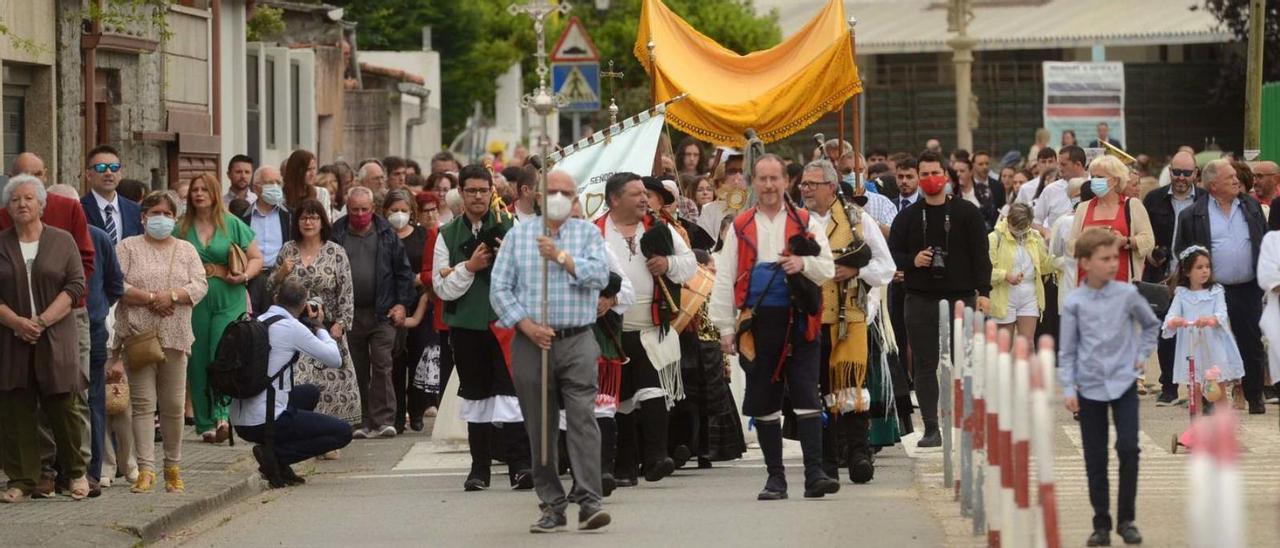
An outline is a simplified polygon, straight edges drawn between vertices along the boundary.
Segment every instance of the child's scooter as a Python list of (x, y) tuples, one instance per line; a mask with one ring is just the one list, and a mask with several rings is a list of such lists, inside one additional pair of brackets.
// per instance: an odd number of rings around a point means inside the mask
[[(1189, 385), (1189, 409), (1190, 421), (1194, 422), (1197, 416), (1201, 414), (1201, 383), (1198, 378), (1196, 356), (1200, 346), (1204, 343), (1204, 335), (1200, 328), (1187, 326), (1191, 334), (1190, 345), (1187, 358), (1189, 366), (1188, 377), (1191, 381)], [(1215, 403), (1223, 398), (1223, 392), (1218, 382), (1221, 374), (1218, 367), (1214, 366), (1205, 372), (1203, 394), (1205, 400)], [(1180, 446), (1189, 450), (1195, 447), (1195, 437), (1191, 425), (1180, 434), (1174, 434), (1171, 443), (1171, 452), (1175, 454)]]

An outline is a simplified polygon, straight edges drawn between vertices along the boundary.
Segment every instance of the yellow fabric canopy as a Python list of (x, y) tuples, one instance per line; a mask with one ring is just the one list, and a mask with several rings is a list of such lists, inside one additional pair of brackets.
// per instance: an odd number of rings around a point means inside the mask
[[(797, 133), (862, 90), (841, 0), (830, 0), (824, 10), (786, 41), (770, 49), (739, 55), (697, 31), (658, 0), (644, 0), (634, 53), (653, 80), (656, 103), (687, 92), (688, 97), (669, 106), (667, 120), (681, 130), (703, 140), (719, 145), (740, 146), (745, 143), (744, 131), (753, 127), (762, 141), (773, 142)], [(655, 43), (654, 60), (651, 64), (647, 43)]]

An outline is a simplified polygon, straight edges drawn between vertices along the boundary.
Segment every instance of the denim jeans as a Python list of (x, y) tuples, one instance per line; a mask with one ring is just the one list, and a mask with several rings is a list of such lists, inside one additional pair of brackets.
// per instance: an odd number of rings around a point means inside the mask
[[(347, 446), (352, 438), (352, 428), (347, 422), (331, 416), (313, 412), (320, 398), (320, 392), (317, 386), (306, 384), (292, 386), (288, 408), (275, 418), (273, 443), (275, 456), (280, 466), (288, 466)], [(264, 424), (249, 426), (236, 426), (236, 431), (243, 439), (260, 444), (265, 443), (268, 425)]]
[(90, 419), (90, 440), (91, 458), (86, 472), (90, 478), (96, 480), (100, 479), (107, 425), (105, 407), (105, 363), (107, 359), (107, 346), (109, 335), (105, 325), (96, 322), (91, 328), (90, 372), (88, 390), (88, 403)]
[(1097, 401), (1079, 397), (1079, 420), (1088, 481), (1089, 498), (1094, 511), (1093, 528), (1111, 530), (1112, 520), (1110, 513), (1108, 471), (1108, 408), (1113, 415), (1117, 436), (1115, 447), (1119, 464), (1119, 483), (1116, 519), (1121, 523), (1134, 521), (1136, 512), (1135, 505), (1138, 478), (1139, 450), (1138, 435), (1138, 415), (1139, 403), (1136, 386), (1132, 386), (1120, 398), (1110, 401)]

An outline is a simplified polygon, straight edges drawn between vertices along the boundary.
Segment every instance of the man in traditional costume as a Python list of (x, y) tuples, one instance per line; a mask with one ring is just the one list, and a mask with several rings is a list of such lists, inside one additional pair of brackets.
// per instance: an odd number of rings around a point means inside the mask
[(468, 423), (468, 441), (473, 462), (463, 488), (468, 491), (480, 491), (489, 488), (492, 438), (498, 434), (508, 467), (511, 485), (519, 489), (532, 489), (529, 442), (510, 370), (510, 345), (514, 331), (496, 326), (498, 315), (490, 303), (490, 277), (495, 254), (501, 241), (514, 224), (512, 215), (492, 207), (493, 181), (491, 172), (484, 165), (470, 165), (463, 168), (458, 177), (464, 201), (464, 214), (441, 227), (434, 249), (432, 284), (437, 295), (445, 302), (444, 311), (459, 381), (458, 395), (462, 400), (460, 416)]
[[(692, 313), (692, 317), (679, 333), (681, 352), (681, 380), (686, 398), (676, 402), (670, 413), (668, 449), (677, 469), (685, 465), (696, 454), (700, 468), (710, 468), (712, 460), (729, 460), (738, 458), (746, 451), (739, 416), (725, 373), (724, 357), (719, 347), (719, 335), (706, 317), (706, 300), (698, 305), (696, 296), (688, 302), (680, 302), (681, 313)], [(681, 219), (677, 211), (679, 192), (675, 181), (646, 177), (642, 179), (647, 192), (650, 211), (672, 227), (690, 247), (705, 271), (697, 274), (711, 281), (714, 270), (707, 252), (716, 243), (698, 224)], [(692, 288), (692, 292), (682, 291), (682, 295), (690, 296), (701, 289)]]
[(820, 359), (821, 370), (820, 385), (829, 417), (823, 429), (823, 468), (827, 475), (837, 480), (841, 463), (847, 463), (850, 479), (855, 483), (867, 483), (874, 475), (873, 454), (869, 445), (868, 433), (872, 399), (867, 383), (870, 370), (881, 365), (869, 361), (868, 350), (870, 306), (874, 304), (867, 296), (871, 289), (884, 286), (891, 281), (896, 267), (876, 221), (862, 211), (855, 198), (838, 187), (837, 172), (829, 161), (819, 160), (809, 164), (804, 168), (800, 185), (805, 204), (812, 218), (824, 225), (835, 263), (835, 276), (823, 285), (823, 304)]
[(611, 211), (596, 222), (608, 246), (619, 259), (635, 293), (635, 302), (622, 317), (622, 351), (630, 360), (622, 369), (620, 404), (617, 417), (618, 451), (614, 472), (618, 486), (634, 486), (636, 479), (637, 434), (641, 434), (644, 441), (642, 464), (646, 481), (659, 481), (674, 471), (674, 461), (667, 456), (668, 410), (673, 401), (683, 398), (679, 364), (681, 359), (679, 337), (669, 326), (677, 311), (680, 286), (696, 273), (696, 260), (685, 242), (672, 228), (649, 213), (645, 187), (639, 175), (624, 172), (611, 176), (606, 183), (606, 196)]
[(784, 198), (788, 183), (782, 158), (766, 153), (754, 161), (752, 186), (758, 203), (737, 216), (725, 237), (717, 264), (716, 279), (712, 294), (711, 319), (720, 330), (722, 350), (730, 354), (741, 352), (740, 363), (747, 377), (743, 413), (754, 418), (769, 477), (757, 500), (778, 500), (787, 498), (787, 486), (782, 456), (781, 410), (785, 392), (797, 418), (795, 431), (801, 443), (805, 473), (805, 497), (814, 498), (838, 492), (840, 484), (822, 470), (822, 404), (819, 397), (821, 304), (820, 286), (832, 278), (835, 268), (824, 227), (805, 210), (795, 208)]

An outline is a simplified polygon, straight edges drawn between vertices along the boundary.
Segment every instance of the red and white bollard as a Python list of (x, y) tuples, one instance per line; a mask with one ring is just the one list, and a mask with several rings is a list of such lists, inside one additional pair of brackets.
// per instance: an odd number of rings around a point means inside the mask
[(1012, 440), (1011, 468), (1014, 505), (1013, 520), (1010, 524), (1010, 540), (1006, 543), (1012, 546), (1031, 546), (1032, 539), (1033, 515), (1030, 507), (1029, 488), (1029, 441), (1030, 424), (1028, 395), (1030, 342), (1027, 338), (1019, 336), (1014, 343), (1013, 389), (1011, 426)]
[(999, 458), (998, 462), (1000, 493), (1000, 524), (1002, 545), (1019, 546), (1017, 537), (1006, 543), (1004, 538), (1012, 532), (1015, 511), (1013, 489), (1012, 419), (1014, 412), (1012, 399), (1013, 385), (1012, 370), (1011, 339), (1008, 331), (1001, 331), (998, 336), (999, 353), (998, 368), (998, 428)]
[[(987, 518), (988, 543), (991, 548), (1000, 547), (1003, 518), (1001, 507), (1003, 501), (1000, 469), (1002, 446), (1000, 442), (1000, 426), (999, 415), (1001, 395), (1000, 355), (998, 350), (997, 335), (998, 330), (994, 321), (988, 320), (986, 330), (986, 377), (985, 396), (987, 409), (985, 425), (987, 456), (987, 466), (984, 472), (985, 480), (985, 510)], [(1005, 348), (1007, 353), (1007, 337)]]
[(1197, 444), (1191, 452), (1188, 470), (1190, 489), (1186, 520), (1188, 525), (1188, 546), (1195, 548), (1243, 548), (1245, 544), (1246, 509), (1244, 504), (1243, 481), (1238, 465), (1239, 457), (1239, 444), (1236, 436), (1237, 418), (1231, 406), (1218, 406), (1213, 415), (1196, 419), (1192, 427)]
[(972, 358), (971, 365), (973, 380), (973, 405), (972, 412), (968, 419), (973, 441), (974, 452), (971, 460), (972, 474), (971, 504), (973, 517), (973, 531), (975, 535), (982, 534), (986, 528), (985, 470), (988, 462), (987, 458), (985, 433), (986, 407), (984, 397), (987, 374), (986, 347), (986, 328), (982, 313), (975, 311), (973, 326)]
[[(953, 324), (951, 342), (953, 346), (952, 357), (952, 388), (953, 392), (952, 401), (953, 405), (952, 420), (952, 447), (953, 455), (951, 461), (957, 465), (963, 460), (958, 456), (961, 450), (962, 428), (962, 420), (964, 412), (964, 401), (963, 382), (964, 372), (967, 368), (967, 357), (965, 351), (965, 338), (966, 334), (964, 329), (965, 303), (961, 300), (957, 300), (954, 307)], [(954, 496), (959, 500), (961, 489), (961, 475), (956, 473), (953, 477)]]
[(1053, 339), (1047, 335), (1040, 338), (1037, 353), (1031, 362), (1030, 378), (1031, 434), (1033, 439), (1031, 446), (1034, 451), (1038, 468), (1038, 511), (1033, 545), (1048, 548), (1060, 548), (1060, 540), (1054, 481), (1054, 455), (1053, 442), (1054, 426), (1052, 406), (1054, 390), (1055, 359)]

